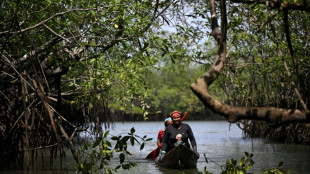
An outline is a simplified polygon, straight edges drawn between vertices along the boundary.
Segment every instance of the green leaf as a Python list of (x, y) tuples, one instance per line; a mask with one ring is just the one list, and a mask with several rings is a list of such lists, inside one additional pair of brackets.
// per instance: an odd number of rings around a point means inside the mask
[(246, 172), (247, 171), (252, 167), (249, 165), (247, 165), (245, 168)]
[(130, 136), (124, 136), (121, 140), (121, 141), (124, 145), (128, 140), (128, 139), (132, 137)]
[(140, 151), (143, 149), (145, 144), (143, 142), (140, 147)]
[(144, 141), (150, 141), (154, 138), (149, 138)]
[(231, 159), (231, 163), (234, 165), (238, 164), (237, 163), (237, 160), (233, 159)]
[(131, 163), (129, 164), (133, 167), (136, 167), (137, 165), (137, 163)]
[(99, 137), (94, 143), (93, 146), (93, 148), (95, 148), (100, 144), (101, 140)]
[(122, 168), (126, 170), (129, 170), (130, 168), (130, 164), (122, 164)]
[(109, 133), (109, 131), (106, 131), (104, 135), (104, 138), (108, 138), (107, 137)]
[(117, 169), (118, 169), (122, 166), (120, 165), (119, 165), (115, 167), (115, 171), (117, 171)]
[(112, 136), (111, 139), (115, 141), (116, 141), (120, 138), (116, 136)]
[(250, 160), (250, 164), (253, 165), (256, 163), (251, 159)]
[(132, 135), (134, 132), (135, 134), (135, 128), (133, 126), (130, 131)]
[(239, 166), (242, 166), (244, 163), (245, 157), (242, 157), (239, 163)]
[(204, 154), (204, 158), (206, 163), (208, 163), (208, 157), (207, 159), (205, 152)]
[(278, 165), (278, 167), (281, 167), (283, 164), (282, 160)]
[(120, 153), (119, 157), (120, 161), (120, 165), (121, 164), (125, 161), (125, 157), (124, 153)]
[(132, 146), (134, 146), (134, 144), (135, 138), (133, 137), (131, 137), (130, 140)]
[(95, 11), (94, 10), (90, 10), (91, 15), (94, 16), (95, 16)]
[(109, 141), (105, 141), (105, 143), (106, 143), (108, 147), (112, 147), (111, 143)]

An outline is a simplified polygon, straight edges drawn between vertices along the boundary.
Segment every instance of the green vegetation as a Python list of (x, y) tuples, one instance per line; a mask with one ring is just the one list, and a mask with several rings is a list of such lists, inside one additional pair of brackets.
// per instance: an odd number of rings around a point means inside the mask
[[(201, 102), (195, 98), (196, 97), (189, 88), (189, 83), (195, 80), (202, 72), (203, 74), (203, 69), (200, 67), (189, 68), (188, 65), (176, 64), (178, 63), (173, 64), (168, 62), (158, 70), (159, 69), (154, 69), (151, 73), (146, 80), (146, 83), (149, 88), (148, 92), (149, 94), (146, 101), (150, 106), (149, 110), (152, 112), (161, 111), (164, 117), (168, 116), (171, 111), (176, 110), (184, 111), (188, 111), (194, 115), (204, 111), (205, 109)], [(189, 82), (184, 84), (184, 81)]]
[[(81, 162), (72, 141), (78, 132), (87, 130), (89, 123), (95, 122), (93, 132), (100, 132), (102, 123), (107, 127), (111, 122), (137, 116), (139, 119), (156, 118), (161, 120), (172, 110), (177, 109), (205, 116), (205, 107), (190, 90), (189, 85), (214, 65), (218, 52), (217, 41), (210, 40), (212, 26), (215, 21), (210, 16), (210, 2), (186, 0), (185, 1), (105, 0), (100, 1), (94, 0), (1, 0), (0, 5), (0, 82), (0, 143), (0, 168), (13, 168), (17, 166), (29, 167), (36, 159), (38, 149), (47, 148), (51, 151), (51, 160), (59, 153), (62, 158), (63, 141), (69, 146), (77, 163)], [(227, 29), (227, 57), (217, 79), (208, 89), (212, 95), (223, 103), (245, 107), (267, 106), (286, 109), (301, 110), (309, 115), (310, 78), (309, 5), (306, 1), (285, 0), (271, 3), (253, 4), (242, 4), (242, 2), (227, 1), (225, 13), (228, 17), (228, 24), (220, 30)], [(309, 137), (309, 129), (303, 124), (302, 133), (296, 133), (295, 126), (281, 128), (281, 135), (286, 135), (288, 129), (295, 137), (290, 135), (292, 142)], [(259, 129), (269, 130), (269, 123)], [(220, 10), (220, 5), (214, 10)]]
[[(76, 171), (84, 174), (93, 173), (91, 172), (100, 173), (104, 173), (109, 174), (121, 168), (125, 170), (128, 170), (133, 167), (137, 166), (137, 164), (132, 162), (128, 162), (128, 154), (131, 153), (127, 151), (129, 141), (133, 147), (137, 142), (140, 146), (140, 150), (144, 149), (145, 142), (152, 140), (146, 136), (142, 137), (135, 134), (134, 126), (126, 136), (121, 135), (113, 136), (109, 137), (109, 130), (104, 133), (102, 132), (97, 136), (95, 141), (93, 142), (86, 141), (79, 149), (79, 155), (83, 160), (83, 162), (77, 163), (75, 166)], [(119, 163), (120, 164), (113, 168), (112, 169), (110, 160), (113, 158), (116, 153), (119, 155)]]
[[(140, 150), (144, 149), (145, 142), (152, 140), (146, 136), (141, 137), (135, 134), (134, 126), (126, 136), (121, 135), (113, 136), (109, 137), (109, 131), (99, 133), (94, 142), (86, 141), (79, 149), (79, 155), (83, 160), (83, 162), (77, 163), (75, 166), (76, 172), (86, 174), (94, 172), (97, 173), (105, 173), (110, 174), (114, 172), (121, 168), (125, 170), (130, 170), (130, 168), (135, 167), (140, 164), (138, 164), (130, 161), (128, 154), (132, 155), (127, 149), (129, 142), (133, 147), (137, 142), (140, 146)], [(234, 159), (227, 159), (226, 164), (220, 166), (221, 170), (222, 170), (221, 174), (251, 174), (251, 170), (255, 164), (252, 153), (245, 152), (245, 156), (238, 161)], [(290, 169), (285, 169), (281, 161), (276, 168), (273, 168), (262, 171), (263, 174), (291, 174)], [(113, 166), (112, 168), (111, 160), (114, 156), (115, 159), (115, 154), (118, 154), (119, 161), (119, 165)], [(213, 174), (207, 170), (207, 166), (205, 166), (199, 174)], [(206, 163), (213, 162), (212, 160), (208, 159), (204, 152), (204, 158)]]
[[(221, 166), (222, 171), (221, 174), (251, 174), (250, 171), (251, 168), (253, 168), (255, 163), (252, 158), (253, 156), (252, 152), (250, 155), (248, 152), (245, 152), (245, 156), (240, 159), (239, 164), (237, 160), (233, 159), (227, 159), (227, 163)], [(290, 169), (285, 169), (281, 166), (283, 166), (283, 162), (280, 162), (276, 168), (269, 169), (261, 172), (264, 174), (291, 174)], [(202, 170), (204, 171), (199, 173), (203, 174), (212, 174), (212, 173), (208, 171), (206, 165), (205, 168)], [(209, 161), (205, 154), (204, 155), (204, 156), (206, 163), (209, 163)]]

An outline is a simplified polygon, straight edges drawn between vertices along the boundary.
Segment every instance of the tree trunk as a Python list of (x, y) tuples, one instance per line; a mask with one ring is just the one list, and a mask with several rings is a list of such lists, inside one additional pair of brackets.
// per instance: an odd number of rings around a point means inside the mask
[(220, 0), (221, 18), (221, 32), (219, 29), (217, 22), (218, 21), (216, 11), (216, 7), (215, 0), (210, 0), (211, 12), (212, 21), (211, 19), (212, 34), (217, 43), (218, 50), (216, 58), (210, 70), (205, 73), (205, 74), (190, 85), (191, 89), (204, 104), (204, 105), (208, 107), (215, 112), (220, 114), (225, 117), (226, 117), (229, 122), (235, 122), (241, 119), (256, 120), (265, 120), (274, 123), (279, 124), (287, 122), (296, 121), (310, 121), (310, 119), (305, 112), (297, 109), (286, 109), (270, 107), (244, 107), (232, 106), (222, 103), (209, 94), (208, 89), (209, 85), (211, 85), (213, 81), (217, 79), (224, 65), (224, 62), (226, 58), (226, 30), (227, 22), (226, 9), (226, 5), (225, 0)]

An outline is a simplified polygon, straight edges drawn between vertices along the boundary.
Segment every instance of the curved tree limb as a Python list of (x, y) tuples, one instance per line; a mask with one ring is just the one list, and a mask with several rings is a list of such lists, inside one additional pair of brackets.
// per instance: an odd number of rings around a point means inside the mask
[(221, 0), (220, 6), (221, 10), (221, 32), (219, 31), (216, 17), (217, 17), (215, 5), (215, 0), (210, 0), (211, 7), (212, 27), (212, 33), (214, 37), (218, 44), (218, 50), (216, 60), (213, 64), (210, 70), (206, 72), (203, 76), (198, 79), (190, 86), (192, 90), (204, 104), (206, 106), (207, 106), (215, 112), (220, 114), (225, 117), (226, 117), (229, 122), (235, 122), (242, 119), (257, 120), (265, 120), (276, 124), (294, 121), (310, 121), (310, 120), (306, 113), (296, 109), (286, 109), (271, 107), (244, 107), (232, 106), (222, 103), (209, 94), (208, 89), (209, 85), (219, 76), (223, 67), (226, 56), (226, 24), (227, 26), (226, 7), (225, 0)]

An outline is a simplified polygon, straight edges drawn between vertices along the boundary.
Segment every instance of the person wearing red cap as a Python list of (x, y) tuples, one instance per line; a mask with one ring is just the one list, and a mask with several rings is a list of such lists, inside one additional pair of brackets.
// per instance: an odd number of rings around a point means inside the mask
[[(162, 145), (162, 150), (159, 156), (159, 160), (161, 160), (165, 154), (175, 147), (176, 147), (180, 144), (183, 144), (189, 148), (191, 143), (192, 148), (196, 155), (197, 159), (199, 158), (199, 154), (197, 151), (197, 146), (195, 138), (191, 128), (189, 125), (181, 122), (181, 112), (174, 110), (170, 115), (171, 119), (172, 117), (173, 124), (168, 126), (164, 132), (163, 140)], [(190, 145), (189, 143), (190, 140)]]

